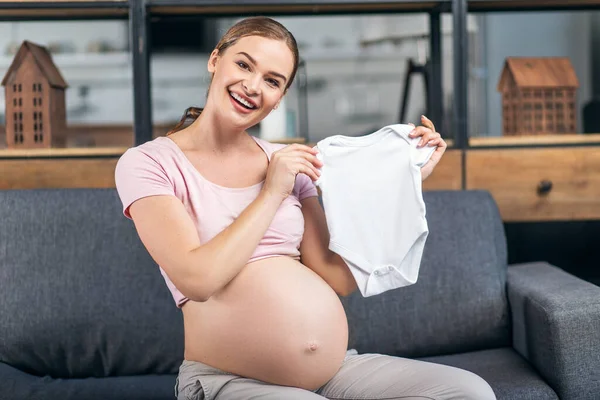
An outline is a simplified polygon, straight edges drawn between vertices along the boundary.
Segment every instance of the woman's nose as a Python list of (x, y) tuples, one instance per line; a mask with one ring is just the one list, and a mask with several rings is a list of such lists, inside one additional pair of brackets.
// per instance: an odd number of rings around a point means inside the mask
[(250, 94), (253, 94), (258, 92), (260, 85), (259, 78), (255, 77), (251, 79), (247, 79), (247, 80), (243, 82), (244, 89)]

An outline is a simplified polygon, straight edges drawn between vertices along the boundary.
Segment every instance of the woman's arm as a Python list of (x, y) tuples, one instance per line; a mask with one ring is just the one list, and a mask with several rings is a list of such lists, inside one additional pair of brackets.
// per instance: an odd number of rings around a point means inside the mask
[(247, 263), (270, 224), (281, 202), (281, 198), (263, 191), (239, 216), (234, 222), (205, 244), (201, 245), (194, 223), (179, 199), (172, 196), (156, 196), (146, 197), (136, 201), (130, 207), (130, 212), (141, 240), (156, 263), (160, 265), (173, 283), (183, 295), (194, 301), (205, 301), (234, 278)]
[(304, 236), (300, 246), (301, 259), (302, 263), (322, 277), (334, 290), (338, 295), (345, 296), (349, 295), (357, 289), (357, 284), (348, 267), (342, 258), (337, 254), (329, 250), (329, 233), (323, 209), (318, 200), (318, 198), (313, 196), (305, 199), (301, 201), (305, 224)]
[(294, 144), (272, 153), (263, 188), (257, 198), (226, 228), (210, 240), (201, 245), (195, 225), (180, 200), (173, 196), (151, 196), (142, 198), (132, 203), (129, 209), (139, 235), (150, 254), (184, 296), (195, 301), (205, 301), (232, 280), (247, 263), (270, 225), (281, 203), (292, 191), (297, 173), (304, 173), (314, 180), (318, 178), (319, 161), (315, 157), (316, 150), (304, 145)]

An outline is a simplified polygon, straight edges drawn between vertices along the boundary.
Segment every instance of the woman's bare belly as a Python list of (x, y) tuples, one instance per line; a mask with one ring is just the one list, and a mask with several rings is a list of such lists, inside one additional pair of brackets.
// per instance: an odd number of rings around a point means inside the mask
[(203, 303), (187, 302), (183, 307), (185, 330), (185, 359), (198, 361), (234, 374), (280, 385), (293, 386), (313, 390), (319, 388), (335, 375), (344, 359), (348, 343), (348, 329), (346, 315), (338, 296), (328, 284), (314, 272), (300, 263), (288, 257), (273, 257), (249, 263), (227, 286)]

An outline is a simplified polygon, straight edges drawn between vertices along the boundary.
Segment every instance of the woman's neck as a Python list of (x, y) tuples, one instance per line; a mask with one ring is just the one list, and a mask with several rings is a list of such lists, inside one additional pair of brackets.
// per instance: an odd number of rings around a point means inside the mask
[(225, 152), (237, 146), (246, 139), (243, 130), (232, 129), (225, 124), (221, 123), (216, 114), (205, 108), (198, 118), (188, 127), (190, 134), (189, 139), (193, 148), (201, 148), (205, 149), (209, 148), (216, 152)]

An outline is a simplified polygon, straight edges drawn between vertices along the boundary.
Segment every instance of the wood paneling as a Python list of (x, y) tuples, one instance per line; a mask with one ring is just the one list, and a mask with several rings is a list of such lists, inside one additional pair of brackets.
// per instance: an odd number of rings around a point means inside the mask
[(0, 150), (0, 159), (31, 158), (82, 157), (98, 157), (113, 156), (118, 157), (124, 153), (127, 148), (125, 147), (103, 147), (99, 148), (59, 148), (37, 149), (4, 149)]
[(469, 144), (474, 147), (491, 146), (505, 146), (524, 145), (528, 146), (532, 145), (561, 144), (575, 144), (600, 143), (600, 134), (594, 133), (596, 134), (564, 134), (540, 135), (499, 136), (479, 137), (469, 137)]
[[(470, 150), (466, 157), (467, 178), (466, 189), (482, 189), (489, 190), (498, 204), (504, 221), (534, 221), (585, 220), (600, 219), (600, 147), (573, 147), (567, 148), (503, 149)], [(540, 194), (537, 189), (544, 180), (552, 186), (547, 194)]]
[[(105, 149), (43, 149), (11, 151), (13, 153), (20, 152), (20, 157), (0, 157), (0, 189), (57, 188), (65, 188), (114, 187), (114, 170), (117, 160), (125, 149), (121, 148), (107, 148)], [(454, 190), (460, 189), (460, 152), (455, 150), (449, 150), (431, 176), (425, 181), (423, 186), (424, 190), (439, 190), (443, 189)], [(5, 150), (0, 152), (5, 154), (10, 150)], [(76, 157), (74, 158), (55, 158), (57, 157)], [(105, 158), (97, 158), (100, 154)]]
[(433, 172), (423, 183), (423, 190), (461, 190), (461, 151), (452, 149), (446, 151), (440, 162), (436, 167)]
[(62, 159), (58, 158), (46, 159), (0, 159), (0, 190), (7, 189), (59, 188), (101, 188), (114, 187), (114, 171), (118, 158), (99, 158), (95, 159), (79, 158)]

